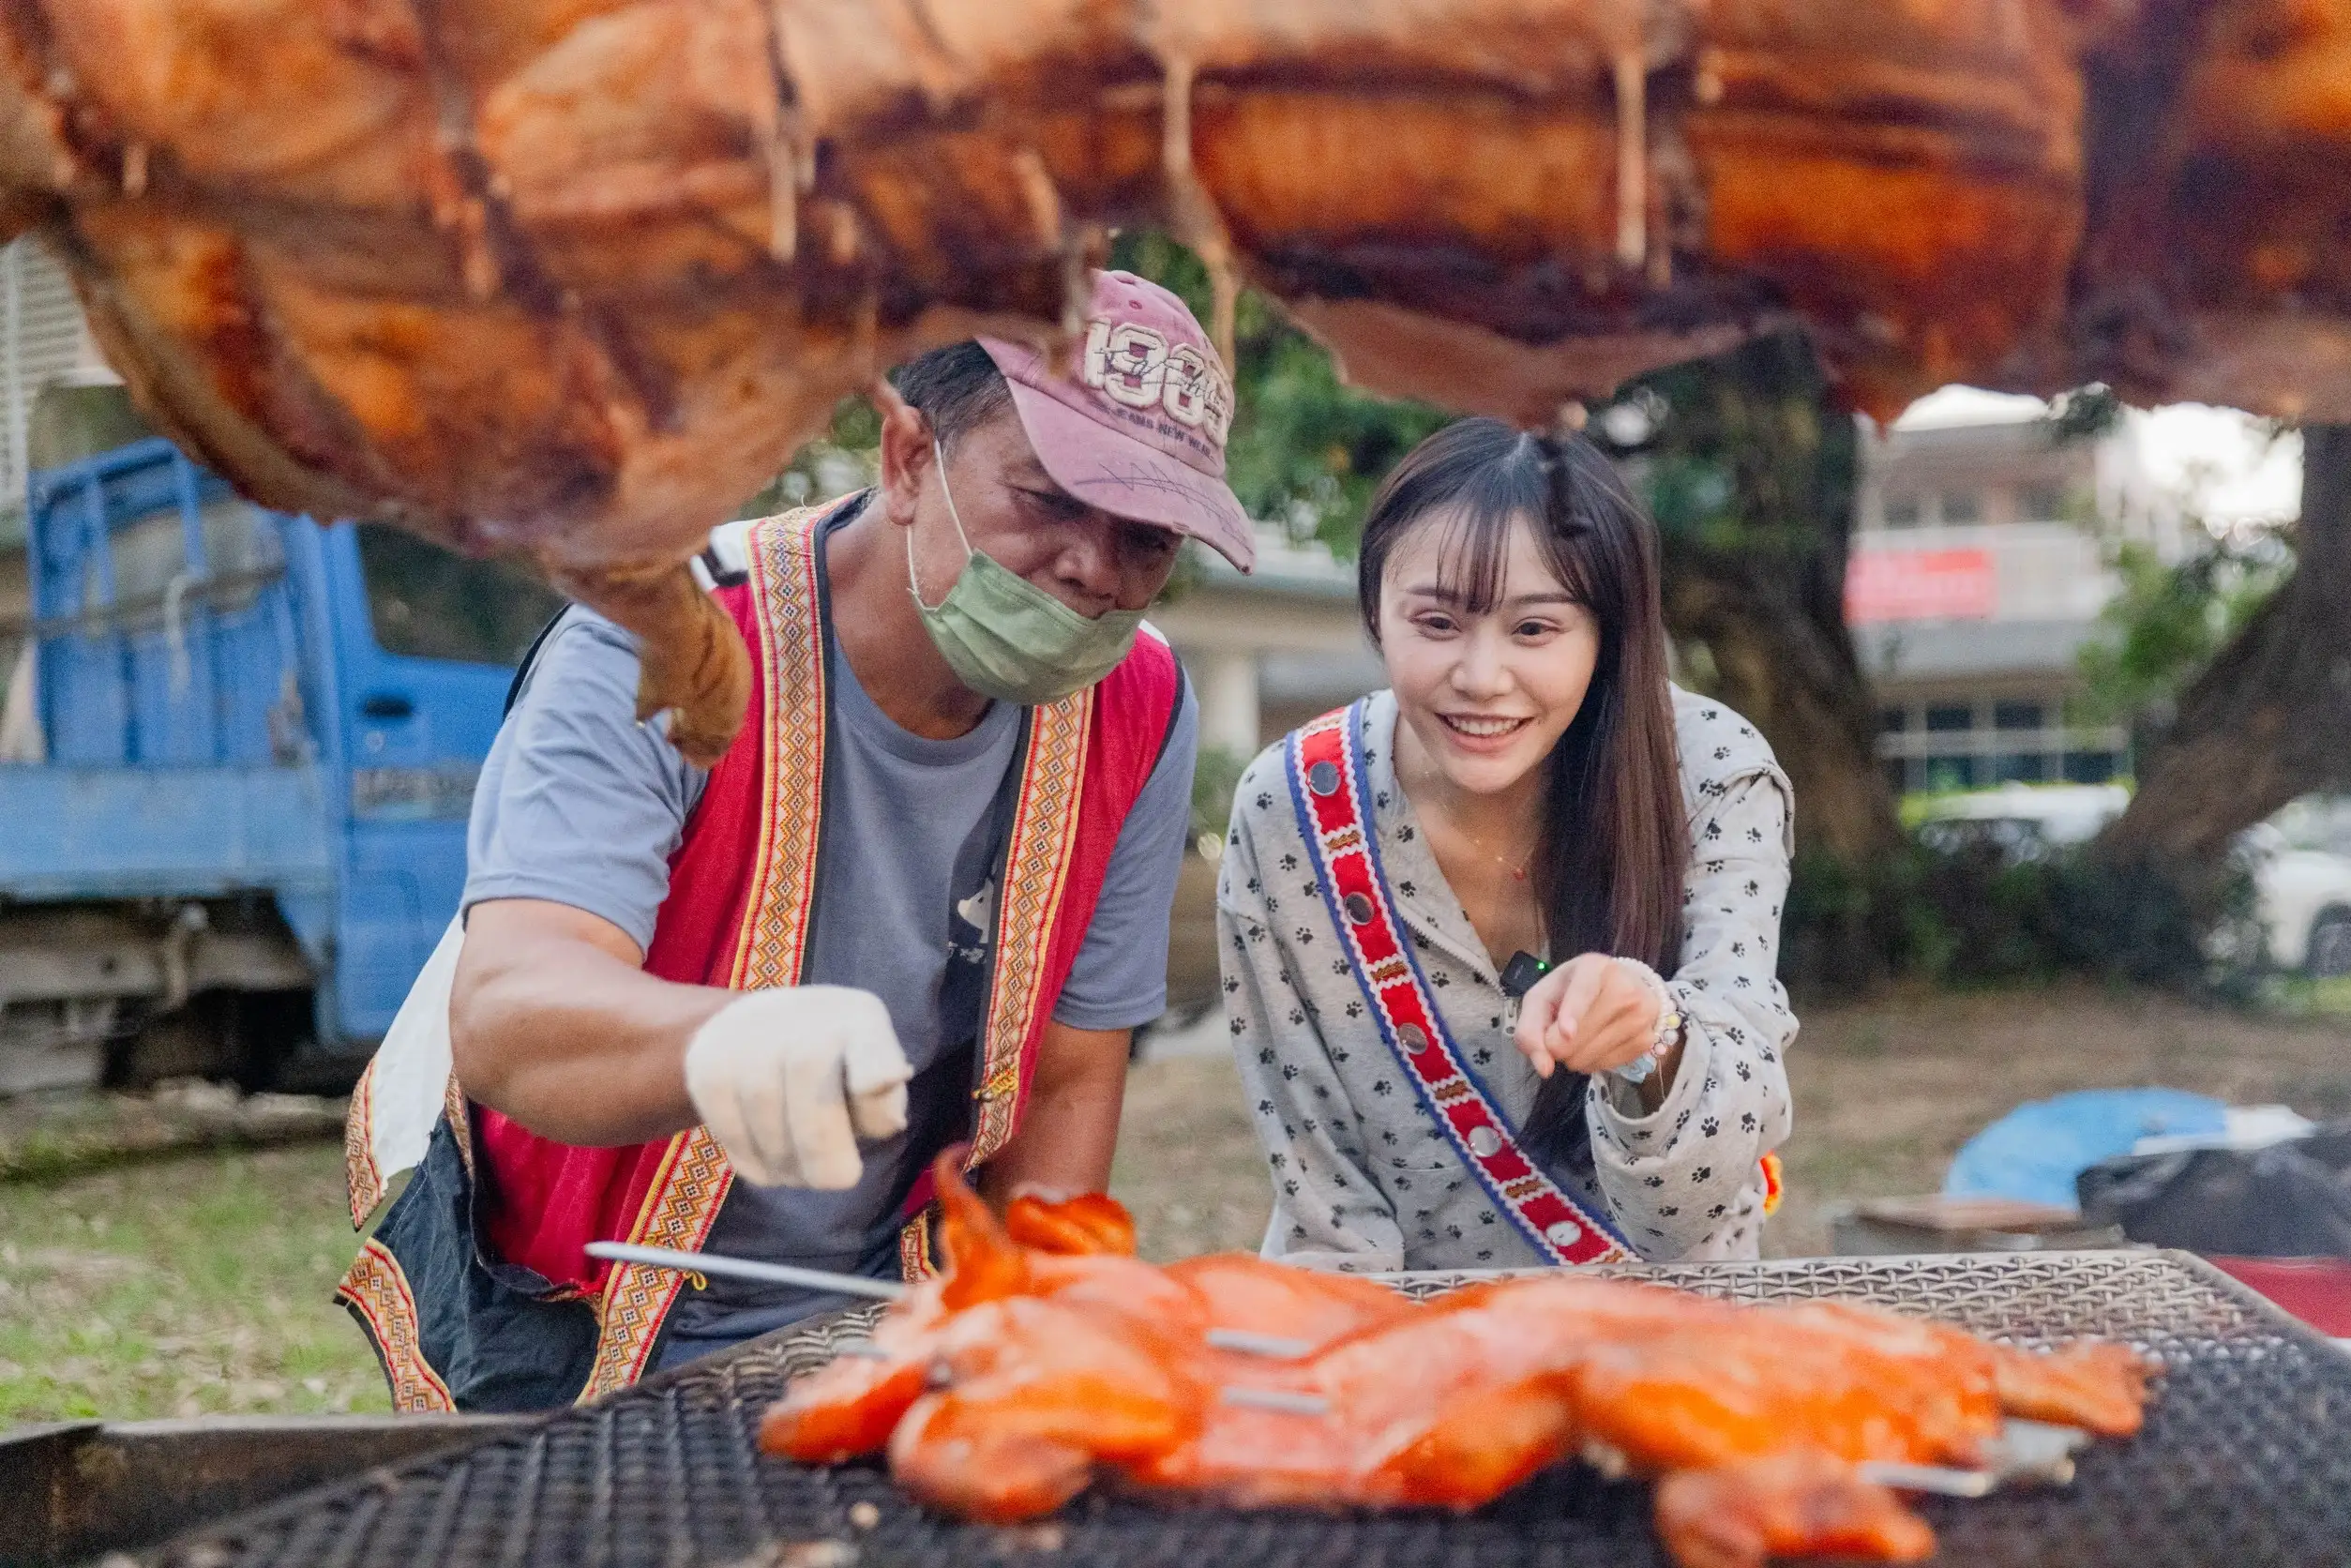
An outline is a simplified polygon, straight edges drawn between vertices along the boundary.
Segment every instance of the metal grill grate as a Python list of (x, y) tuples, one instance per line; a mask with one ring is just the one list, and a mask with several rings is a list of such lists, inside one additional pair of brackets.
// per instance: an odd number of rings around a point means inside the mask
[[(899, 1496), (878, 1466), (804, 1470), (756, 1452), (758, 1416), (788, 1381), (866, 1331), (871, 1308), (761, 1343), (454, 1455), (389, 1470), (185, 1536), (158, 1555), (168, 1568), (398, 1564), (682, 1568), (701, 1562), (751, 1568), (1208, 1568), (1247, 1563), (1299, 1568), (1633, 1568), (1664, 1560), (1649, 1527), (1648, 1489), (1562, 1466), (1473, 1515), (1243, 1514), (1203, 1506), (1171, 1508), (1089, 1494), (1047, 1523), (1009, 1530), (958, 1524), (927, 1514)], [(2120, 1254), (1831, 1260), (1624, 1271), (1747, 1302), (1840, 1296), (1932, 1315), (1989, 1334), (2029, 1341), (2088, 1333), (2131, 1339), (2171, 1368), (2146, 1432), (2133, 1443), (2096, 1445), (2069, 1489), (1921, 1505), (1942, 1539), (1942, 1561), (1978, 1565), (2240, 1568), (2351, 1564), (2351, 1359), (2190, 1258)], [(1448, 1282), (1422, 1275), (1403, 1283), (1419, 1293)]]

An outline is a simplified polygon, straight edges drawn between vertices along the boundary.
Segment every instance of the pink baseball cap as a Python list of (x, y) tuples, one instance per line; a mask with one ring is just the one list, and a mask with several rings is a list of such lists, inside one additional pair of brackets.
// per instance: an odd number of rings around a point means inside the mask
[(978, 339), (1007, 380), (1017, 415), (1043, 467), (1070, 495), (1113, 515), (1163, 526), (1205, 542), (1245, 573), (1254, 567), (1254, 534), (1250, 520), (1226, 481), (1226, 441), (1234, 410), (1233, 384), (1213, 344), (1183, 300), (1163, 287), (1124, 271), (1098, 271), (1077, 352), (1066, 376), (1054, 375), (1047, 358), (1030, 345), (989, 337)]

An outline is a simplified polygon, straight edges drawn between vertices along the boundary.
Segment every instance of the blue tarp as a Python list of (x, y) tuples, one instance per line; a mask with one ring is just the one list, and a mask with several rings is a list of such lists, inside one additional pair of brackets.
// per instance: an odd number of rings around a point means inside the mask
[(2070, 1208), (2076, 1204), (2075, 1177), (2089, 1166), (2130, 1152), (2141, 1138), (2172, 1135), (2218, 1135), (2224, 1129), (2226, 1106), (2215, 1099), (2177, 1090), (2148, 1088), (2077, 1092), (2021, 1106), (1976, 1134), (1955, 1155), (1942, 1189), (1949, 1196), (1997, 1196)]

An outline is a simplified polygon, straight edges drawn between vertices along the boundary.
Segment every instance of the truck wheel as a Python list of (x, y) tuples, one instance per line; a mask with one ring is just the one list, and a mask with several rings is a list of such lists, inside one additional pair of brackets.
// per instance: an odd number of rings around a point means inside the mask
[(311, 1033), (311, 994), (307, 991), (249, 991), (217, 989), (201, 992), (178, 1008), (148, 1018), (116, 1042), (109, 1056), (108, 1087), (142, 1090), (170, 1078), (190, 1077), (230, 1080), (246, 1093), (282, 1088), (281, 1078)]
[(2308, 944), (2306, 965), (2307, 972), (2313, 978), (2332, 978), (2351, 974), (2351, 910), (2338, 907), (2324, 911), (2313, 924)]

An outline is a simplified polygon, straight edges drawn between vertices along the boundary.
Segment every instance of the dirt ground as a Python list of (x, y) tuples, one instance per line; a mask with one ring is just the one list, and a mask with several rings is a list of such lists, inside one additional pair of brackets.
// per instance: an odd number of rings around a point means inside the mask
[(1861, 1197), (1935, 1191), (1958, 1147), (1985, 1123), (2019, 1104), (2083, 1088), (2163, 1086), (2209, 1094), (2234, 1105), (2285, 1104), (2316, 1121), (2351, 1114), (2351, 1018), (2284, 1020), (2193, 1006), (2166, 998), (2070, 988), (2037, 993), (1924, 994), (1820, 1013), (1809, 1020), (1788, 1058), (1796, 1115), (1794, 1138), (1786, 1153), (1789, 1197), (1766, 1231), (1766, 1250), (1788, 1257), (1827, 1251), (1826, 1206)]
[[(0, 1182), (0, 1424), (67, 1417), (383, 1409), (383, 1385), (361, 1338), (329, 1297), (354, 1244), (342, 1209), (339, 1145), (324, 1143), (250, 1153), (196, 1153), (66, 1180)], [(1856, 1197), (1934, 1190), (1952, 1152), (1971, 1132), (2018, 1103), (2079, 1087), (2162, 1084), (2209, 1093), (2238, 1103), (2284, 1102), (2313, 1117), (2351, 1114), (2351, 1020), (2299, 1021), (2210, 1011), (2163, 999), (2069, 988), (1973, 995), (1921, 994), (1810, 1012), (1790, 1059), (1799, 1120), (1787, 1155), (1790, 1199), (1767, 1233), (1767, 1248), (1783, 1256), (1822, 1251), (1829, 1206)], [(1247, 1123), (1231, 1067), (1220, 1055), (1144, 1061), (1133, 1077), (1113, 1190), (1137, 1212), (1146, 1252), (1158, 1259), (1258, 1244), (1268, 1205), (1263, 1159)]]
[[(1796, 1116), (1793, 1140), (1785, 1150), (1788, 1196), (1766, 1231), (1765, 1250), (1776, 1256), (1816, 1255), (1828, 1250), (1827, 1211), (1840, 1200), (1936, 1191), (1952, 1154), (1974, 1131), (2014, 1106), (2077, 1088), (2160, 1085), (2205, 1093), (2237, 1104), (2285, 1103), (2314, 1119), (2351, 1114), (2351, 1018), (2292, 1019), (2203, 1008), (2164, 997), (2070, 987), (2030, 991), (1897, 993), (1867, 1003), (1807, 1010), (1789, 1061)], [(1157, 1258), (1258, 1244), (1269, 1204), (1263, 1156), (1248, 1125), (1231, 1066), (1222, 1057), (1188, 1057), (1147, 1063), (1132, 1079), (1114, 1190), (1136, 1210), (1145, 1251)]]

